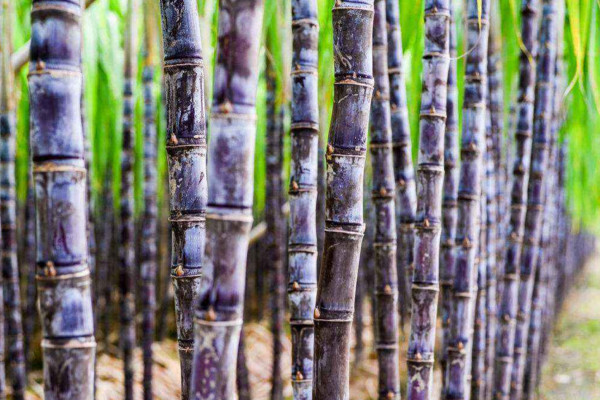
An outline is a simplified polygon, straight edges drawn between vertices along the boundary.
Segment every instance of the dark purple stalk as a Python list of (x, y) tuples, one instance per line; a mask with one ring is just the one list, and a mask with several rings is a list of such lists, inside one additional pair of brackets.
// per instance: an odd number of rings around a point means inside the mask
[(36, 273), (35, 256), (32, 249), (35, 249), (35, 203), (31, 175), (28, 180), (28, 190), (25, 207), (24, 235), (23, 242), (22, 260), (21, 264), (27, 273), (26, 282), (26, 299), (24, 321), (23, 327), (24, 333), (24, 343), (27, 368), (31, 368), (33, 353), (33, 345), (32, 341), (36, 326), (36, 316), (37, 312), (36, 303), (36, 283), (35, 279)]
[(263, 0), (221, 0), (219, 4), (219, 18), (218, 41), (211, 121), (211, 137), (208, 161), (209, 180), (206, 247), (204, 271), (200, 289), (199, 302), (195, 318), (195, 343), (190, 397), (196, 400), (204, 399), (227, 400), (235, 397), (235, 366), (243, 316), (248, 236), (252, 225), (253, 181), (256, 126), (256, 94), (258, 78), (258, 62), (263, 10)]
[(528, 198), (523, 245), (520, 267), (520, 278), (518, 296), (518, 309), (515, 336), (510, 398), (516, 400), (521, 398), (527, 348), (527, 337), (529, 325), (531, 302), (537, 258), (539, 254), (538, 246), (541, 235), (542, 220), (544, 207), (543, 198), (543, 190), (546, 173), (549, 167), (550, 149), (554, 134), (552, 127), (554, 99), (554, 86), (557, 46), (557, 36), (559, 21), (557, 10), (558, 0), (543, 0), (543, 10), (540, 34), (540, 51), (538, 57), (535, 102), (533, 143), (531, 157), (531, 173), (528, 185)]
[[(551, 250), (551, 231), (557, 228), (553, 224), (553, 218), (555, 218), (553, 205), (555, 196), (555, 189), (554, 185), (558, 182), (554, 162), (555, 155), (552, 155), (550, 160), (551, 175), (544, 181), (545, 202), (542, 225), (542, 231), (538, 248), (538, 254), (533, 292), (532, 296), (527, 341), (527, 353), (522, 394), (524, 399), (534, 399), (537, 380), (538, 363), (540, 362), (539, 352), (539, 348), (541, 337), (543, 308), (544, 310), (548, 280), (550, 273), (550, 269), (554, 267), (550, 256)], [(551, 152), (554, 152), (556, 146), (554, 144)]]
[(135, 241), (134, 214), (134, 143), (135, 139), (134, 126), (134, 94), (137, 58), (135, 34), (134, 0), (127, 0), (127, 9), (126, 26), (124, 35), (125, 47), (123, 107), (123, 126), (121, 164), (119, 259), (120, 268), (119, 275), (119, 284), (120, 296), (119, 301), (121, 326), (120, 327), (120, 345), (123, 359), (124, 369), (125, 400), (133, 400), (134, 392), (134, 376), (133, 353), (136, 343), (135, 310), (135, 281), (136, 269), (134, 245)]
[(99, 228), (97, 276), (97, 310), (99, 321), (99, 327), (102, 334), (102, 340), (104, 349), (109, 348), (109, 338), (111, 326), (112, 304), (112, 295), (114, 288), (111, 281), (110, 265), (113, 265), (113, 246), (115, 234), (115, 225), (114, 206), (112, 183), (113, 177), (112, 168), (108, 166), (105, 173), (102, 192), (103, 206), (103, 217)]
[(332, 12), (335, 80), (333, 109), (326, 155), (327, 165), (327, 183), (324, 246), (317, 293), (316, 307), (314, 312), (315, 328), (314, 376), (313, 395), (314, 400), (347, 399), (349, 395), (349, 354), (351, 325), (353, 317), (356, 284), (363, 233), (363, 182), (369, 114), (373, 89), (372, 47), (373, 1), (340, 0), (334, 6)]
[(295, 400), (312, 400), (314, 333), (313, 315), (316, 298), (317, 272), (317, 208), (319, 160), (318, 155), (319, 125), (318, 82), (318, 37), (317, 0), (292, 0), (292, 30), (293, 36), (292, 73), (291, 144), (291, 159), (289, 196), (290, 206), (290, 231), (288, 251), (289, 269), (288, 288), (292, 337), (292, 385)]
[(412, 153), (410, 123), (408, 115), (401, 32), (399, 21), (399, 2), (395, 0), (386, 0), (386, 17), (388, 38), (387, 57), (390, 91), (391, 123), (396, 194), (397, 264), (397, 272), (400, 300), (399, 307), (402, 325), (411, 309), (410, 287), (414, 268), (414, 248), (416, 204), (416, 194)]
[[(470, 376), (466, 379), (470, 385), (470, 399), (477, 400), (484, 400), (486, 392), (485, 370), (487, 314), (487, 274), (488, 268), (487, 263), (488, 259), (487, 248), (487, 232), (486, 228), (487, 220), (487, 199), (484, 190), (486, 183), (486, 178), (482, 178), (482, 194), (480, 200), (480, 217), (479, 246), (476, 257), (477, 276), (475, 292), (473, 294), (475, 295), (473, 331), (472, 335), (473, 337)], [(482, 175), (485, 170), (485, 162), (488, 155), (487, 150), (484, 156)], [(487, 131), (489, 131), (489, 125)]]
[[(481, 310), (485, 310), (485, 278), (478, 282), (478, 276), (484, 276), (486, 271), (482, 268), (478, 271), (478, 265), (485, 261), (483, 257), (477, 262), (481, 228), (480, 217), (482, 204), (481, 195), (481, 187), (485, 172), (483, 161), (483, 155), (485, 151), (487, 84), (487, 52), (489, 29), (489, 19), (490, 2), (486, 0), (481, 1), (481, 12), (478, 11), (478, 0), (468, 0), (467, 5), (467, 48), (470, 49), (466, 56), (465, 77), (465, 88), (463, 108), (463, 129), (461, 143), (461, 161), (458, 194), (458, 210), (456, 240), (457, 245), (454, 269), (454, 278), (450, 338), (448, 346), (445, 399), (468, 399), (470, 391), (470, 369), (473, 349), (472, 332), (475, 314), (480, 320), (485, 318), (479, 313), (474, 310), (478, 304)], [(485, 321), (480, 321), (478, 343), (475, 349), (478, 359), (483, 358), (481, 342), (485, 346)], [(476, 379), (481, 381), (483, 373), (479, 373)], [(483, 286), (482, 291), (477, 291), (480, 282)], [(476, 295), (481, 299), (477, 305)], [(475, 367), (481, 368), (481, 363)]]
[(527, 197), (527, 186), (529, 178), (530, 158), (532, 144), (534, 88), (535, 80), (535, 62), (537, 54), (537, 16), (539, 12), (539, 0), (525, 0), (522, 5), (521, 38), (525, 50), (520, 53), (520, 69), (519, 80), (517, 121), (514, 133), (515, 148), (510, 207), (510, 218), (506, 233), (506, 252), (503, 258), (503, 273), (502, 282), (499, 286), (500, 299), (498, 313), (498, 327), (496, 340), (493, 399), (506, 400), (509, 394), (517, 307), (517, 291), (519, 283), (518, 269), (521, 256)]
[(444, 169), (444, 137), (446, 128), (447, 86), (450, 60), (449, 55), (450, 33), (450, 0), (425, 0), (425, 42), (423, 60), (423, 76), (420, 115), (420, 134), (417, 181), (417, 193), (416, 236), (414, 250), (415, 269), (413, 274), (411, 291), (412, 301), (411, 330), (409, 341), (407, 358), (408, 370), (408, 387), (407, 396), (409, 400), (431, 400), (434, 391), (433, 382), (434, 352), (439, 281), (439, 257), (442, 211), (442, 200)]
[[(269, 285), (271, 317), (271, 331), (273, 335), (273, 351), (271, 400), (283, 400), (282, 356), (282, 348), (285, 301), (285, 280), (284, 261), (286, 224), (282, 211), (282, 206), (284, 202), (283, 185), (283, 167), (284, 107), (277, 98), (278, 90), (276, 83), (277, 77), (271, 58), (267, 56), (266, 65), (267, 85), (267, 103), (266, 108), (267, 116), (266, 139), (266, 187), (265, 193), (266, 201), (264, 213), (267, 231), (265, 261), (270, 280)], [(272, 43), (273, 39), (267, 39), (267, 43)]]
[(451, 16), (450, 23), (450, 34), (449, 53), (451, 58), (449, 67), (446, 109), (447, 114), (444, 141), (444, 175), (442, 209), (442, 224), (440, 258), (440, 284), (442, 327), (442, 344), (441, 355), (442, 379), (445, 379), (447, 352), (450, 336), (450, 323), (452, 303), (452, 289), (454, 274), (455, 240), (458, 208), (459, 150), (458, 111), (457, 64), (457, 45), (455, 20), (450, 9)]
[(44, 369), (44, 395), (47, 400), (71, 399), (86, 400), (93, 397), (95, 347), (90, 277), (87, 261), (88, 253), (86, 229), (86, 177), (80, 103), (82, 87), (81, 62), (81, 28), (82, 8), (80, 3), (64, 0), (34, 0), (31, 14), (32, 28), (29, 81), (31, 124), (31, 151), (36, 192), (37, 262), (37, 275), (40, 311), (42, 324), (42, 342)]
[(252, 400), (250, 383), (249, 376), (249, 372), (246, 359), (244, 337), (244, 329), (242, 328), (238, 347), (237, 362), (236, 387), (237, 387), (238, 400)]
[(380, 400), (400, 400), (400, 386), (398, 350), (398, 279), (396, 264), (395, 188), (390, 101), (390, 82), (388, 76), (388, 40), (386, 28), (386, 0), (376, 0), (374, 5), (373, 40), (373, 60), (374, 94), (371, 107), (370, 149), (373, 175), (371, 193), (375, 211), (375, 235), (373, 244), (375, 256), (375, 294), (376, 312), (374, 316), (376, 322), (375, 337), (375, 347), (377, 352), (379, 377), (378, 390)]
[(494, 371), (495, 343), (497, 325), (498, 281), (499, 272), (498, 265), (502, 264), (502, 258), (504, 254), (504, 242), (505, 214), (504, 210), (506, 181), (503, 136), (503, 80), (501, 58), (501, 25), (498, 1), (492, 1), (491, 6), (490, 27), (488, 43), (488, 96), (487, 101), (489, 116), (489, 127), (486, 133), (486, 153), (485, 160), (486, 176), (485, 193), (487, 201), (486, 220), (487, 259), (486, 306), (487, 310), (486, 337), (486, 350), (485, 373), (486, 391), (485, 398), (491, 400)]
[(155, 119), (156, 106), (154, 97), (155, 39), (155, 21), (153, 17), (154, 8), (150, 7), (148, 2), (144, 2), (144, 56), (145, 60), (142, 74), (143, 84), (144, 112), (143, 148), (144, 158), (144, 206), (141, 235), (141, 252), (140, 256), (141, 270), (140, 274), (141, 282), (142, 332), (143, 372), (143, 399), (152, 400), (153, 396), (153, 375), (152, 371), (153, 359), (152, 345), (154, 340), (156, 324), (155, 320), (156, 304), (157, 247), (157, 167), (157, 131)]
[(26, 384), (26, 374), (21, 307), (21, 298), (19, 282), (19, 273), (17, 257), (17, 233), (15, 165), (15, 149), (16, 141), (15, 110), (14, 101), (12, 97), (13, 87), (13, 73), (10, 63), (10, 45), (12, 41), (12, 31), (13, 3), (4, 4), (1, 14), (3, 39), (1, 68), (0, 113), (0, 202), (2, 275), (3, 279), (4, 295), (5, 325), (1, 329), (5, 329), (7, 351), (8, 377), (11, 382), (14, 400), (23, 400)]
[(206, 176), (206, 123), (204, 97), (204, 69), (197, 6), (196, 0), (160, 0), (163, 32), (165, 89), (167, 120), (167, 145), (170, 218), (172, 231), (171, 275), (174, 287), (178, 342), (182, 374), (182, 399), (188, 399), (190, 395), (194, 342), (194, 325), (193, 318), (200, 294), (201, 278), (205, 264), (204, 255), (206, 232), (207, 181)]
[[(482, 237), (485, 236), (486, 248), (485, 247), (486, 281), (477, 284), (485, 285), (486, 291), (485, 307), (486, 311), (485, 340), (484, 373), (480, 378), (485, 384), (484, 398), (491, 399), (491, 388), (493, 379), (495, 338), (497, 323), (497, 246), (498, 242), (497, 238), (498, 222), (498, 189), (497, 180), (500, 175), (494, 159), (497, 151), (495, 147), (497, 136), (503, 133), (495, 130), (491, 123), (491, 108), (489, 108), (490, 125), (486, 131), (486, 151), (484, 159), (485, 183), (483, 188), (486, 206), (484, 217), (486, 221), (482, 221)], [(491, 101), (488, 97), (488, 105), (492, 106)]]

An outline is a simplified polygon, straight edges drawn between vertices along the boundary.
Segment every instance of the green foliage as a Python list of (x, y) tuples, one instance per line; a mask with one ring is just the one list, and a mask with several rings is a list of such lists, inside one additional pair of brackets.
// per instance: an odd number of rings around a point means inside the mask
[[(569, 140), (568, 186), (569, 205), (578, 223), (595, 228), (600, 220), (600, 174), (598, 163), (600, 156), (600, 135), (595, 134), (600, 118), (600, 26), (599, 3), (595, 0), (566, 0), (567, 12), (565, 23), (565, 59), (569, 89), (564, 98), (565, 121), (560, 138)], [(92, 180), (96, 205), (102, 203), (101, 190), (107, 173), (111, 171), (114, 194), (118, 193), (120, 171), (123, 53), (123, 31), (125, 24), (125, 2), (121, 0), (96, 0), (84, 14), (84, 66), (86, 90), (85, 94), (87, 125), (93, 152), (90, 175)], [(264, 72), (266, 57), (271, 57), (277, 71), (278, 100), (285, 105), (290, 99), (289, 84), (291, 37), (291, 13), (289, 0), (266, 0), (265, 7), (263, 48), (260, 68)], [(407, 93), (413, 143), (417, 143), (421, 81), (421, 59), (423, 51), (423, 1), (399, 0), (407, 83)], [(520, 0), (499, 1), (502, 25), (506, 129), (505, 135), (510, 135), (511, 104), (515, 103), (520, 45)], [(334, 0), (319, 0), (320, 41), (319, 46), (319, 72), (321, 116), (321, 130), (326, 138), (330, 119), (333, 91), (333, 62), (331, 12)], [(24, 200), (28, 179), (28, 131), (27, 66), (18, 72), (16, 81), (18, 134), (17, 145), (17, 173), (19, 198)], [(217, 30), (218, 0), (200, 0), (199, 6), (206, 70), (207, 110), (210, 110)], [(259, 81), (257, 110), (258, 124), (255, 170), (255, 215), (260, 216), (264, 201), (265, 160), (264, 153), (266, 75), (262, 73)], [(156, 59), (155, 91), (157, 102), (159, 189), (160, 200), (164, 197), (166, 163), (164, 146), (165, 140), (163, 109), (160, 100), (162, 90), (160, 61)], [(139, 58), (136, 116), (136, 212), (141, 211), (142, 169), (142, 116), (141, 81), (142, 59), (141, 52)], [(19, 49), (29, 39), (31, 0), (16, 1), (14, 48)], [(464, 61), (463, 18), (462, 2), (455, 2), (458, 33), (458, 69), (460, 101), (462, 96)], [(137, 20), (140, 46), (144, 20), (141, 16)], [(161, 35), (157, 35), (156, 49), (161, 47)], [(159, 20), (157, 16), (155, 29), (160, 32)], [(289, 150), (289, 140), (286, 136), (286, 150)], [(120, 203), (115, 195), (115, 207)]]

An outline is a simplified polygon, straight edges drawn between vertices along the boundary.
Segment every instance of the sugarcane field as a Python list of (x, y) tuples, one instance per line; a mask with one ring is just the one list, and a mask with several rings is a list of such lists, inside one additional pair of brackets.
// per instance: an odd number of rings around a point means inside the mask
[(600, 0), (0, 0), (0, 400), (600, 400)]

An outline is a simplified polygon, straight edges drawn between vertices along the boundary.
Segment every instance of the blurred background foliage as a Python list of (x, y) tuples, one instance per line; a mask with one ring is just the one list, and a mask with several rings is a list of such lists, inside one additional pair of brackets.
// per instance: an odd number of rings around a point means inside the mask
[[(568, 203), (576, 223), (597, 230), (600, 219), (600, 58), (600, 0), (566, 0), (565, 42), (564, 46), (568, 88), (564, 95), (565, 120), (560, 137), (569, 143), (568, 174)], [(119, 204), (121, 125), (123, 74), (123, 33), (125, 21), (125, 0), (96, 0), (86, 9), (84, 23), (84, 62), (87, 129), (92, 144), (91, 177), (93, 185), (93, 200), (96, 206), (102, 205), (106, 191), (101, 190), (107, 181), (113, 189), (115, 208)], [(263, 44), (257, 108), (258, 126), (255, 177), (255, 217), (260, 218), (264, 203), (265, 153), (265, 57), (271, 57), (277, 70), (278, 100), (285, 104), (291, 98), (289, 80), (291, 45), (290, 0), (266, 0), (263, 36), (271, 41), (268, 55)], [(400, 5), (409, 107), (414, 143), (418, 143), (418, 113), (421, 85), (421, 58), (423, 50), (423, 0), (400, 0)], [(502, 0), (500, 8), (502, 23), (505, 101), (505, 127), (506, 143), (510, 143), (511, 105), (515, 104), (518, 73), (520, 10), (520, 0)], [(319, 69), (321, 117), (321, 129), (326, 136), (329, 123), (333, 89), (333, 67), (331, 13), (334, 0), (319, 0), (320, 40), (320, 62)], [(18, 107), (17, 170), (19, 199), (24, 200), (27, 192), (29, 160), (28, 154), (29, 108), (27, 92), (27, 65), (17, 72), (15, 93)], [(158, 50), (161, 46), (158, 0), (141, 0), (152, 2), (155, 26), (144, 26), (144, 18), (137, 18), (139, 51), (136, 121), (136, 213), (142, 210), (142, 127), (141, 68), (143, 60), (142, 39), (144, 29), (155, 29), (157, 42), (152, 44)], [(214, 65), (218, 0), (200, 0), (199, 5), (207, 80), (207, 99), (211, 99), (212, 85), (210, 81)], [(159, 191), (159, 204), (164, 204), (166, 163), (163, 107), (160, 100), (162, 87), (160, 51), (156, 51), (154, 88), (157, 99)], [(16, 1), (13, 49), (20, 49), (29, 40), (31, 0)], [(462, 77), (464, 69), (464, 48), (461, 18), (462, 2), (456, 2), (459, 34), (459, 93), (462, 93)], [(286, 139), (286, 154), (289, 154), (289, 139)], [(142, 13), (141, 4), (137, 12)]]

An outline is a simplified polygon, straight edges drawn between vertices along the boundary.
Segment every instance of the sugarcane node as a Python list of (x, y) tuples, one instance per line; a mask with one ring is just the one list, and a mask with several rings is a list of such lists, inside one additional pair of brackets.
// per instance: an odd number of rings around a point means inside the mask
[(205, 319), (208, 321), (215, 321), (216, 319), (216, 315), (212, 306), (210, 307), (209, 307), (208, 311), (207, 311)]
[(54, 263), (51, 261), (47, 261), (46, 264), (44, 271), (45, 275), (51, 277), (57, 276), (56, 275), (56, 269), (55, 271)]
[(328, 144), (327, 147), (327, 155), (329, 155), (329, 156), (333, 154), (334, 150), (333, 146), (330, 144)]
[(230, 101), (228, 100), (225, 101), (225, 102), (220, 105), (219, 109), (222, 113), (227, 114), (232, 112), (233, 111), (233, 107)]
[(390, 285), (388, 284), (386, 284), (384, 288), (384, 293), (387, 295), (391, 295), (392, 293), (392, 289)]
[(471, 245), (471, 243), (468, 237), (466, 237), (463, 239), (462, 246), (465, 248), (469, 248)]

